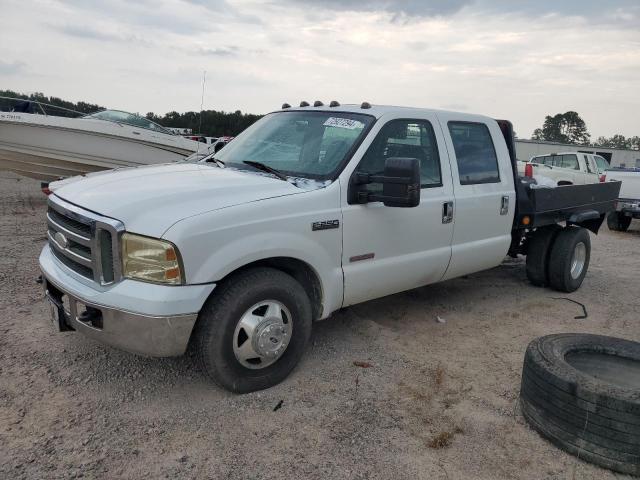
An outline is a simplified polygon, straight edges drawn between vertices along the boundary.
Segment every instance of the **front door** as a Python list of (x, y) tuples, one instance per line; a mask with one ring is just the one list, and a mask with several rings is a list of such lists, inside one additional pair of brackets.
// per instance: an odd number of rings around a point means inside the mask
[[(443, 219), (443, 210), (450, 211), (444, 204), (452, 205), (454, 200), (451, 173), (444, 139), (435, 115), (426, 114), (418, 118), (381, 118), (377, 126), (378, 132), (354, 171), (382, 174), (386, 158), (397, 157), (419, 158), (421, 165), (421, 200), (419, 206), (411, 208), (386, 207), (380, 202), (350, 205), (346, 202), (348, 182), (343, 182), (343, 256), (342, 260), (345, 287), (344, 306), (402, 291), (441, 280), (450, 261), (453, 224), (447, 219)], [(371, 190), (382, 186), (370, 185)]]

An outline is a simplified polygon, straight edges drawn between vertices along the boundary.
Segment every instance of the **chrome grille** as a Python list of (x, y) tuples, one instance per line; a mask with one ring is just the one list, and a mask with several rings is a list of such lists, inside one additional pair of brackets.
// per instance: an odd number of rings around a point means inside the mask
[(49, 199), (47, 216), (49, 244), (54, 255), (62, 264), (82, 276), (103, 284), (108, 284), (120, 279), (121, 273), (119, 261), (119, 247), (118, 236), (124, 229), (124, 225), (119, 221), (98, 215), (80, 208), (53, 195)]

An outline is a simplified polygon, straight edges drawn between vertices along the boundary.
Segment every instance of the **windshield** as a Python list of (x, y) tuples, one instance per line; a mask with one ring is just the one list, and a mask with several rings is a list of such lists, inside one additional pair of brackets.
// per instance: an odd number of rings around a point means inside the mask
[(152, 121), (138, 115), (122, 111), (112, 110), (105, 110), (93, 113), (85, 116), (84, 118), (92, 118), (97, 119), (130, 125), (167, 134), (174, 135), (174, 133)]
[(242, 162), (248, 161), (259, 162), (286, 175), (326, 180), (331, 178), (339, 170), (347, 156), (362, 137), (368, 126), (373, 123), (374, 118), (368, 115), (340, 112), (327, 112), (292, 111), (268, 114), (246, 130), (215, 155), (216, 159), (223, 161), (225, 165), (240, 168), (251, 168)]

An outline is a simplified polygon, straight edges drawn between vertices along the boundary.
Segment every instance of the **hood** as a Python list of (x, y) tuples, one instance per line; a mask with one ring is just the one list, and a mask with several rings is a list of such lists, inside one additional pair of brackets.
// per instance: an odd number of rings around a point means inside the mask
[(275, 197), (300, 193), (305, 191), (285, 181), (263, 174), (196, 163), (182, 163), (122, 169), (99, 175), (89, 176), (56, 189), (54, 194), (71, 203), (99, 214), (122, 221), (127, 230), (150, 236), (159, 237), (174, 223), (184, 218), (210, 211)]

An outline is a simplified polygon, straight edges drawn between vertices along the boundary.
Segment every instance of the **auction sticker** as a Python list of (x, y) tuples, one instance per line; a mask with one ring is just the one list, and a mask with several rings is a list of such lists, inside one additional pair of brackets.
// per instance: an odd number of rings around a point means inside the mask
[(364, 127), (364, 124), (360, 121), (347, 118), (330, 117), (322, 124), (325, 126), (343, 128), (352, 130), (355, 129), (360, 129)]

